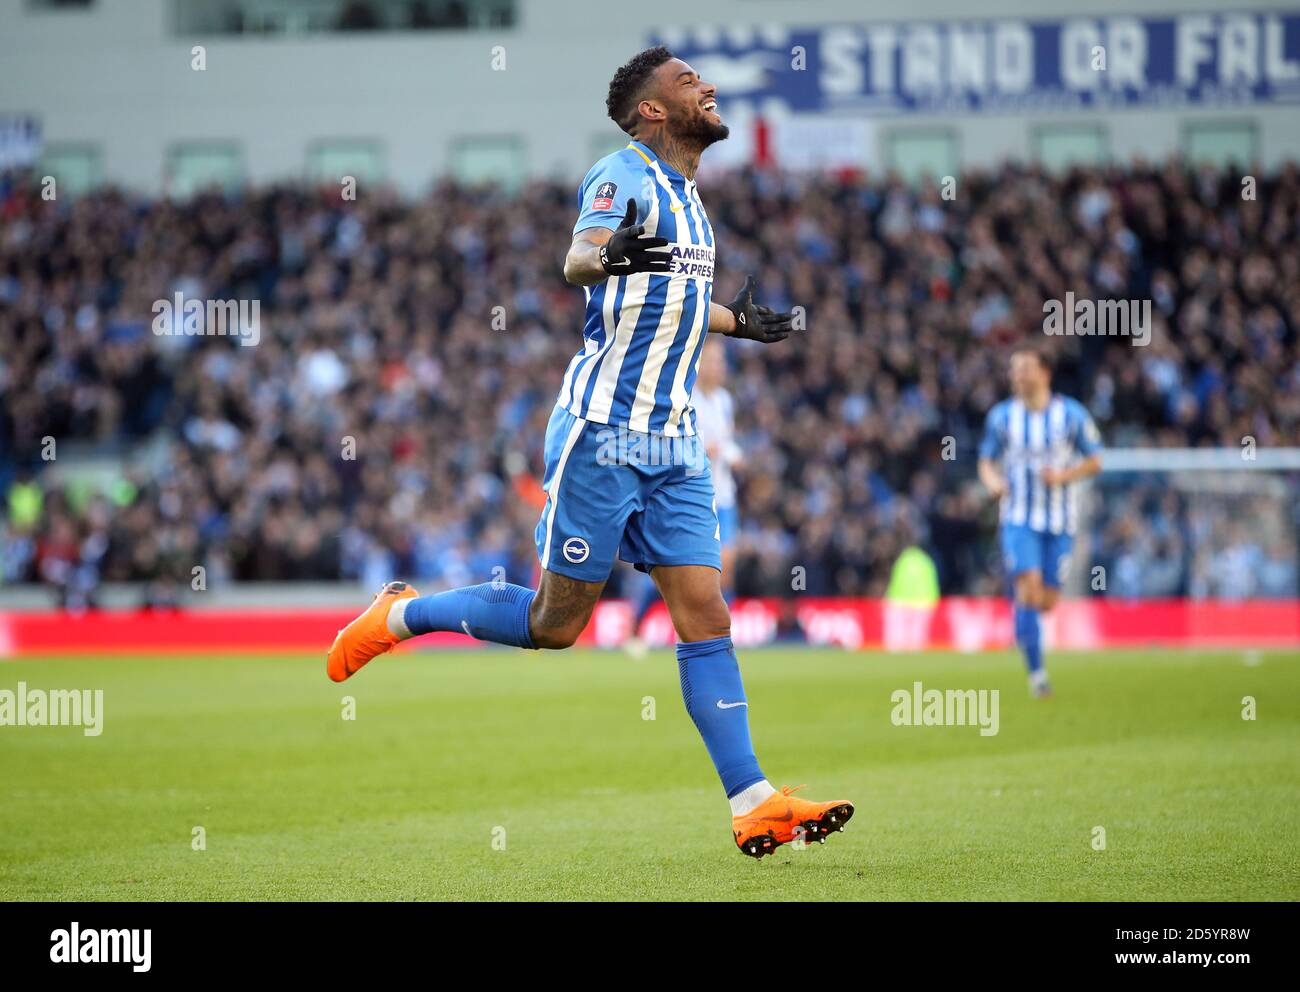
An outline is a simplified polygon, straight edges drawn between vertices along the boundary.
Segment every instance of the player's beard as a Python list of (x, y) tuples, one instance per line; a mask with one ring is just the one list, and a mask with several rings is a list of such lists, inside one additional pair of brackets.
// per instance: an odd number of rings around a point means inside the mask
[(703, 150), (718, 141), (726, 139), (729, 135), (729, 127), (724, 123), (715, 124), (701, 115), (690, 118), (678, 133), (679, 139), (692, 144), (697, 144)]

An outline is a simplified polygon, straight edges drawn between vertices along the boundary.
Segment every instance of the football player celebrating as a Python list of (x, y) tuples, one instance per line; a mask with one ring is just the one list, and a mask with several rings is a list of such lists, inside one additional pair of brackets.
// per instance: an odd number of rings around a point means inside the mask
[[(435, 631), (460, 631), (479, 639), (527, 648), (566, 648), (575, 643), (587, 624), (617, 556), (650, 574), (668, 608), (678, 639), (677, 655), (682, 694), (731, 804), (734, 841), (745, 854), (760, 858), (799, 836), (819, 840), (843, 827), (854, 811), (849, 801), (812, 803), (770, 786), (752, 750), (746, 698), (730, 632), (730, 613), (721, 589), (720, 524), (714, 509), (714, 483), (690, 406), (699, 356), (708, 332), (775, 344), (792, 332), (792, 317), (755, 304), (753, 276), (728, 305), (711, 302), (716, 241), (694, 179), (703, 150), (729, 135), (716, 104), (716, 88), (661, 46), (638, 54), (615, 73), (606, 98), (609, 115), (632, 139), (624, 149), (600, 159), (579, 187), (579, 213), (563, 270), (568, 283), (586, 288), (585, 344), (568, 365), (546, 435), (544, 489), (548, 497), (535, 533), (542, 573), (538, 589), (493, 582), (422, 597), (405, 582), (388, 582), (367, 610), (340, 632), (327, 657), (328, 675), (339, 682), (403, 639)], [(666, 446), (676, 453), (672, 458), (653, 457)], [(650, 451), (649, 459), (622, 455)]]

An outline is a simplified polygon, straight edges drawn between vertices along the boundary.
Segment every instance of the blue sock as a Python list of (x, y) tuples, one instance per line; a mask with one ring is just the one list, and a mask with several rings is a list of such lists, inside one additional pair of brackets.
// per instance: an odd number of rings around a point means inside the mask
[(1016, 642), (1024, 655), (1027, 667), (1031, 675), (1042, 669), (1041, 635), (1038, 611), (1021, 605), (1017, 603), (1014, 608), (1014, 618)]
[(731, 638), (723, 637), (705, 641), (678, 644), (677, 653), (682, 693), (687, 709), (703, 740), (729, 798), (765, 778), (753, 752), (749, 731), (746, 700), (739, 668)]
[(526, 648), (533, 648), (529, 627), (529, 608), (536, 594), (535, 590), (512, 584), (485, 583), (412, 599), (405, 610), (404, 622), (414, 636), (437, 631), (452, 631), (469, 634), (477, 639)]

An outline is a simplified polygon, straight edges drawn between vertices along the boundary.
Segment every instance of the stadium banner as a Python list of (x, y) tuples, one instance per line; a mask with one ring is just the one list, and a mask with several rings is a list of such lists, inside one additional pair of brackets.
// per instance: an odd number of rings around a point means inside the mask
[(718, 28), (703, 26), (661, 31), (651, 37), (651, 44), (665, 44), (717, 87), (725, 103), (749, 104), (764, 113), (854, 111), (883, 115), (935, 112), (1021, 113), (1135, 107), (1223, 107), (1254, 103), (1290, 104), (1300, 101), (1300, 12), (1232, 12), (1161, 16), (1085, 16), (1057, 19), (872, 22), (799, 27)]
[[(76, 653), (110, 657), (129, 653), (180, 654), (227, 652), (317, 652), (322, 660), (337, 631), (355, 616), (355, 608), (217, 609), (72, 613), (49, 611), (0, 611), (0, 658)], [(945, 598), (932, 607), (911, 607), (876, 599), (842, 598), (738, 599), (732, 609), (733, 638), (739, 646), (810, 644), (860, 650), (950, 650), (966, 652), (1008, 648), (1014, 643), (1009, 602), (990, 598)], [(1044, 635), (1049, 647), (1086, 650), (1147, 647), (1300, 648), (1300, 600), (1217, 601), (1173, 599), (1123, 601), (1082, 599), (1063, 601), (1044, 623)], [(602, 600), (578, 644), (589, 647), (619, 648), (629, 636), (632, 612), (626, 601)], [(647, 617), (641, 633), (649, 644), (664, 647), (674, 644), (674, 633), (665, 608), (659, 603)], [(458, 633), (427, 634), (401, 650), (483, 647), (483, 643)]]

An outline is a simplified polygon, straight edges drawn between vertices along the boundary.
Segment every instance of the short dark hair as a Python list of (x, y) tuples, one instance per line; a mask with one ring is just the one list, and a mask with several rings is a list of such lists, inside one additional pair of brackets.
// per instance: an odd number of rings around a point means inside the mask
[(1022, 341), (1013, 347), (1011, 354), (1029, 354), (1033, 356), (1041, 367), (1050, 375), (1054, 372), (1055, 358), (1052, 352), (1043, 344), (1032, 341)]
[(610, 83), (607, 98), (607, 111), (610, 118), (629, 135), (633, 134), (637, 122), (636, 107), (645, 84), (656, 68), (675, 57), (665, 46), (657, 46), (639, 52), (616, 71)]

